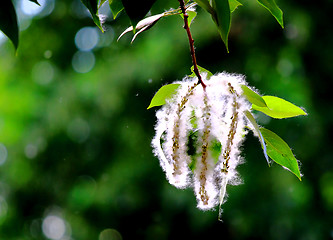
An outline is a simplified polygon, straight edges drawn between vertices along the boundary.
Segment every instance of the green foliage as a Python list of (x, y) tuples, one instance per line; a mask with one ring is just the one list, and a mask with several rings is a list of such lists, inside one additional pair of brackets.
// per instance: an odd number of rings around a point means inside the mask
[(266, 143), (268, 156), (275, 162), (286, 168), (296, 175), (299, 179), (301, 181), (301, 177), (298, 165), (298, 163), (291, 150), (287, 143), (276, 134), (269, 130), (264, 128), (260, 128), (260, 131)]
[(109, 4), (113, 17), (114, 20), (118, 15), (124, 8), (122, 3), (121, 0), (109, 0)]
[(229, 4), (230, 10), (231, 13), (235, 11), (239, 6), (242, 6), (242, 4), (236, 0), (229, 0)]
[(91, 14), (93, 18), (94, 23), (99, 27), (102, 32), (104, 31), (101, 24), (100, 20), (98, 16), (98, 0), (81, 0), (82, 2), (87, 8)]
[[(200, 66), (197, 66), (200, 74), (206, 74), (206, 77), (208, 81), (213, 75), (210, 71)], [(191, 77), (196, 77), (196, 74), (194, 72), (194, 66), (192, 66), (191, 69), (192, 74), (188, 76)]]
[(230, 29), (231, 23), (231, 11), (228, 0), (212, 0), (212, 7), (214, 10), (214, 14), (212, 14), (212, 18), (214, 22), (218, 29), (218, 31), (225, 45), (228, 52), (229, 52), (228, 45), (228, 37)]
[(275, 18), (279, 24), (280, 24), (282, 28), (284, 28), (283, 19), (283, 14), (282, 10), (278, 7), (275, 1), (276, 0), (257, 0), (260, 4), (266, 8)]
[(11, 0), (5, 0), (1, 2), (0, 7), (0, 29), (3, 33), (7, 35), (7, 36), (12, 42), (16, 50), (18, 48), (19, 38), (18, 26), (17, 22), (17, 18), (14, 6)]
[(307, 115), (305, 111), (304, 110), (285, 100), (274, 96), (263, 96), (263, 98), (267, 106), (268, 107), (263, 107), (253, 104), (252, 107), (255, 110), (260, 111), (267, 115), (271, 117), (280, 119), (283, 118), (288, 118), (303, 115)]
[(165, 104), (168, 99), (172, 98), (172, 97), (175, 93), (180, 85), (181, 84), (169, 84), (160, 88), (154, 96), (150, 104), (147, 109), (149, 109), (156, 106), (160, 106)]
[(242, 85), (243, 94), (249, 102), (257, 106), (262, 107), (267, 107), (265, 100), (258, 94), (252, 90), (248, 87), (244, 85)]

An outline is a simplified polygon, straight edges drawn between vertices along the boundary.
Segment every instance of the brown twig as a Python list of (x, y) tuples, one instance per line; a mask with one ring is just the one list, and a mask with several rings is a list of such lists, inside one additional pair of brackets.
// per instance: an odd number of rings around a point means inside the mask
[(199, 72), (196, 59), (194, 44), (194, 41), (191, 34), (188, 22), (188, 14), (187, 14), (185, 5), (184, 0), (178, 0), (180, 5), (181, 10), (183, 15), (184, 21), (184, 28), (186, 31), (188, 36), (191, 54), (192, 58), (192, 62), (194, 67), (194, 72), (198, 78), (198, 81), (202, 86), (205, 90), (206, 86), (205, 84), (202, 80), (202, 78)]

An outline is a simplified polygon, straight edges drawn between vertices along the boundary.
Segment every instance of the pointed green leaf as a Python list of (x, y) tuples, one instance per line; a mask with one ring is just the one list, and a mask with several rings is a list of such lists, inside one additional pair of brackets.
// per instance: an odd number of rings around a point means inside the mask
[[(213, 75), (210, 71), (202, 67), (197, 65), (199, 72), (200, 73), (205, 73), (208, 75), (206, 76), (207, 78), (208, 81)], [(192, 74), (188, 76), (191, 77), (196, 77), (196, 74), (194, 72), (194, 66), (192, 66), (191, 69)]]
[(229, 4), (231, 13), (235, 11), (238, 6), (242, 6), (242, 4), (236, 0), (229, 0)]
[(277, 97), (271, 96), (264, 96), (261, 98), (263, 98), (267, 106), (268, 107), (260, 107), (254, 104), (253, 103), (252, 108), (255, 110), (260, 111), (267, 115), (271, 117), (280, 119), (283, 118), (288, 118), (297, 116), (302, 115), (307, 115), (307, 114), (304, 110), (285, 100)]
[(40, 5), (37, 0), (28, 0), (35, 3), (40, 6)]
[(97, 14), (98, 14), (98, 0), (81, 0), (81, 1), (87, 8), (92, 16), (94, 23), (99, 27), (102, 32), (104, 32), (103, 28), (102, 28), (100, 20)]
[(1, 2), (0, 13), (0, 29), (11, 41), (16, 49), (18, 48), (19, 36), (18, 26), (17, 22), (17, 18), (14, 6), (11, 0), (5, 0)]
[(213, 21), (214, 21), (217, 27), (221, 37), (225, 45), (228, 52), (229, 52), (228, 47), (228, 37), (230, 29), (231, 23), (231, 13), (229, 4), (229, 0), (212, 0), (212, 6), (214, 10), (214, 14), (212, 14)]
[(277, 21), (281, 26), (283, 28), (284, 28), (283, 19), (283, 14), (282, 10), (278, 7), (275, 1), (276, 0), (257, 0), (258, 2), (259, 3), (264, 7), (274, 16)]
[(118, 15), (124, 8), (122, 4), (121, 0), (109, 0), (109, 4), (113, 17), (114, 20)]
[(270, 166), (270, 162), (267, 153), (266, 145), (263, 137), (260, 131), (260, 129), (255, 119), (252, 114), (248, 111), (245, 111), (244, 113), (245, 115), (251, 123), (253, 127), (253, 129), (254, 135), (258, 137), (263, 150), (264, 155), (269, 166)]
[(160, 106), (165, 104), (167, 99), (170, 99), (176, 93), (178, 88), (179, 88), (180, 84), (169, 84), (160, 88), (155, 95), (151, 101), (151, 102), (147, 109), (149, 109), (156, 106)]
[(287, 143), (276, 134), (273, 132), (269, 130), (264, 128), (260, 128), (260, 131), (266, 143), (267, 149), (267, 153), (270, 158), (277, 163), (291, 171), (294, 174), (301, 180), (301, 175), (299, 169), (298, 163), (291, 150)]
[(242, 85), (241, 87), (243, 91), (242, 95), (251, 103), (260, 107), (267, 107), (267, 106), (264, 99), (258, 94), (245, 85)]
[(134, 0), (121, 0), (125, 10), (127, 14), (130, 19), (132, 26), (134, 27), (134, 29), (138, 22), (144, 18), (151, 8), (156, 1), (157, 0), (146, 0), (142, 1)]

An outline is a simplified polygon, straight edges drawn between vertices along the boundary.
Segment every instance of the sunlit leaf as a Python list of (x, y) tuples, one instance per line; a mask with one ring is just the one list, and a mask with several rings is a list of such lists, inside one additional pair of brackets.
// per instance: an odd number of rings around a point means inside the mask
[(282, 28), (284, 28), (283, 19), (283, 14), (282, 10), (278, 7), (275, 1), (276, 0), (257, 0), (260, 4), (266, 8), (275, 18), (279, 24), (280, 24)]
[(229, 0), (229, 4), (231, 13), (235, 11), (238, 6), (242, 6), (242, 4), (236, 0)]
[(105, 31), (102, 28), (100, 20), (97, 14), (98, 12), (98, 0), (81, 0), (81, 1), (87, 8), (91, 14), (94, 22), (101, 30), (103, 32)]
[(269, 130), (264, 128), (260, 128), (260, 132), (261, 132), (266, 144), (267, 148), (267, 153), (270, 158), (275, 162), (288, 169), (289, 170), (294, 174), (301, 180), (301, 175), (299, 169), (298, 163), (291, 150), (287, 143), (276, 134), (273, 132)]
[(114, 20), (118, 15), (124, 8), (122, 4), (121, 0), (109, 0), (109, 4), (113, 17)]
[(267, 150), (265, 142), (263, 137), (260, 131), (260, 129), (255, 119), (252, 114), (248, 111), (244, 111), (245, 115), (251, 123), (253, 127), (254, 136), (255, 134), (258, 137), (263, 150), (264, 155), (268, 164), (269, 166), (270, 164), (270, 162), (267, 154)]
[(11, 0), (5, 0), (0, 3), (0, 29), (11, 41), (16, 49), (18, 48), (19, 38), (19, 33), (18, 29), (17, 18), (14, 6)]
[(214, 10), (214, 14), (212, 16), (213, 20), (215, 23), (217, 27), (221, 37), (225, 45), (228, 52), (229, 52), (228, 47), (228, 37), (230, 29), (231, 23), (230, 9), (229, 2), (228, 0), (212, 0), (212, 6)]
[(157, 1), (155, 0), (146, 0), (142, 1), (132, 0), (122, 0), (122, 3), (127, 14), (130, 19), (132, 26), (135, 27), (139, 21), (143, 19), (149, 11), (154, 3)]
[(267, 107), (265, 100), (258, 94), (245, 85), (242, 85), (241, 87), (243, 91), (242, 95), (251, 103), (260, 107)]
[[(213, 75), (210, 71), (202, 67), (197, 65), (200, 75), (202, 73), (208, 74), (207, 75), (206, 77), (208, 81)], [(192, 66), (191, 69), (192, 74), (188, 76), (191, 77), (196, 77), (196, 74), (194, 72), (194, 66)]]
[(263, 98), (267, 106), (268, 107), (260, 107), (254, 104), (253, 103), (252, 108), (255, 110), (260, 111), (267, 115), (271, 117), (280, 119), (283, 118), (288, 118), (297, 116), (302, 115), (307, 115), (307, 114), (304, 110), (285, 100), (274, 96), (264, 96), (261, 98)]
[(151, 102), (147, 109), (149, 109), (156, 106), (160, 106), (165, 104), (167, 99), (170, 99), (176, 93), (178, 88), (181, 85), (179, 84), (169, 84), (160, 88), (155, 95), (151, 101)]

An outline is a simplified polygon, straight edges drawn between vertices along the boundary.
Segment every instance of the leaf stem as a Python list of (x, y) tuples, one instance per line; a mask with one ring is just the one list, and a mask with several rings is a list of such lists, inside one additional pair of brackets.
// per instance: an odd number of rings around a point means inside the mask
[(181, 10), (183, 15), (184, 21), (184, 28), (186, 31), (188, 36), (191, 54), (193, 66), (194, 66), (194, 72), (198, 78), (198, 83), (200, 83), (205, 90), (206, 86), (203, 81), (198, 69), (196, 58), (194, 45), (194, 41), (191, 34), (188, 22), (188, 14), (187, 14), (185, 5), (184, 0), (178, 0), (180, 5)]

